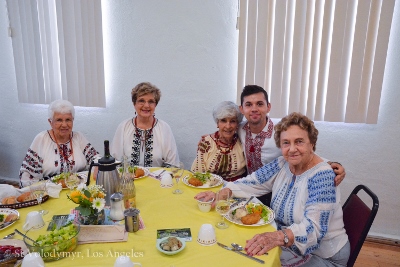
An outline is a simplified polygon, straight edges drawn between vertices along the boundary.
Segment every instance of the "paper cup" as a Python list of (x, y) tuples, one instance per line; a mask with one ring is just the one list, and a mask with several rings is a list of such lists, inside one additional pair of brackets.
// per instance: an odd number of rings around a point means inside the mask
[(161, 187), (165, 188), (169, 188), (173, 187), (173, 181), (171, 175), (168, 173), (164, 173), (162, 176), (160, 184)]
[(210, 224), (203, 224), (200, 229), (198, 234), (197, 241), (200, 244), (204, 246), (208, 246), (213, 245), (217, 242), (216, 237), (215, 231), (214, 227)]
[(198, 204), (198, 207), (200, 211), (205, 212), (209, 212), (211, 209), (212, 204), (214, 200), (214, 198), (208, 201), (203, 201), (203, 199), (201, 199), (197, 200)]
[(38, 229), (44, 226), (45, 224), (41, 214), (37, 211), (32, 211), (27, 214), (25, 223), (23, 226), (23, 230), (27, 231), (31, 229)]

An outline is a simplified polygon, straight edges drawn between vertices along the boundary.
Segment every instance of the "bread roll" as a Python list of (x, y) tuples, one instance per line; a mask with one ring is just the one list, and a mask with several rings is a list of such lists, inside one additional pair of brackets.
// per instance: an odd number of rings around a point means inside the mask
[(17, 201), (19, 202), (23, 202), (27, 201), (32, 200), (31, 196), (31, 192), (26, 192), (17, 197)]
[(2, 204), (4, 205), (15, 204), (17, 201), (16, 196), (8, 196), (10, 197), (6, 197), (2, 199)]

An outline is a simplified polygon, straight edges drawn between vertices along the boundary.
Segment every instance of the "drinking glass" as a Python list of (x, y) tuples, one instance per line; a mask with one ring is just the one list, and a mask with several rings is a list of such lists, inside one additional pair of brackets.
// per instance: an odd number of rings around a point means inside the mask
[(216, 193), (216, 206), (215, 208), (217, 212), (221, 215), (221, 221), (220, 221), (216, 223), (216, 227), (220, 229), (224, 229), (228, 228), (228, 224), (226, 223), (224, 219), (225, 215), (227, 215), (230, 209), (230, 200), (232, 196), (232, 193), (228, 190), (224, 190), (222, 189)]
[(48, 210), (44, 210), (41, 205), (43, 198), (43, 197), (47, 191), (47, 187), (46, 189), (47, 183), (47, 181), (43, 180), (45, 181), (40, 181), (36, 183), (32, 183), (29, 187), (32, 195), (33, 196), (35, 197), (40, 207), (39, 213), (43, 215), (46, 215), (48, 212)]
[(64, 169), (63, 173), (65, 180), (66, 185), (70, 190), (71, 191), (76, 187), (79, 185), (80, 181), (77, 175), (72, 172), (72, 166), (65, 166)]
[(179, 182), (183, 174), (184, 170), (184, 164), (181, 162), (179, 162), (179, 166), (171, 166), (171, 170), (173, 174), (173, 178), (175, 179), (176, 185), (176, 189), (172, 192), (175, 194), (182, 194), (183, 192), (184, 191), (179, 188)]

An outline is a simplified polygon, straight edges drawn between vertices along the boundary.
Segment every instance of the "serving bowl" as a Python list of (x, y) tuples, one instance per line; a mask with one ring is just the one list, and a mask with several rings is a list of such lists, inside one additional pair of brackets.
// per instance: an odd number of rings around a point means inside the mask
[(23, 240), (27, 247), (30, 252), (38, 252), (45, 262), (48, 261), (55, 261), (61, 259), (65, 257), (69, 257), (72, 251), (77, 247), (78, 243), (78, 237), (80, 230), (80, 225), (75, 222), (71, 223), (71, 224), (52, 231), (46, 231), (46, 228), (44, 227), (38, 230), (31, 229), (27, 231), (23, 239)]
[[(178, 253), (185, 249), (185, 245), (186, 247), (185, 240), (183, 239), (178, 237), (168, 236), (160, 239), (157, 239), (156, 246), (157, 249), (161, 252), (167, 255), (173, 255)], [(164, 250), (162, 246), (163, 246), (163, 244), (167, 243), (169, 238), (175, 238), (179, 241), (181, 242), (181, 246), (179, 249), (172, 251)]]

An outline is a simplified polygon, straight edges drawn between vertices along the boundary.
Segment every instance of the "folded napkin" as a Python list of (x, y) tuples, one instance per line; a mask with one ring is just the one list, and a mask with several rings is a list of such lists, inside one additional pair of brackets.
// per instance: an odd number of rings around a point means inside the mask
[(167, 174), (173, 175), (172, 174), (172, 172), (170, 171), (168, 171), (164, 169), (160, 169), (158, 170), (157, 170), (153, 172), (150, 173), (149, 176), (159, 180), (161, 180), (162, 175)]
[(78, 236), (78, 243), (81, 244), (93, 243), (116, 242), (124, 242), (128, 240), (128, 234), (125, 230), (125, 225), (80, 225), (80, 232)]
[[(108, 228), (105, 226), (118, 226), (117, 230), (118, 229), (123, 229), (126, 234), (126, 235), (123, 240), (120, 237), (122, 237), (116, 234), (115, 236), (111, 235), (109, 236), (113, 237), (117, 237), (119, 238), (111, 238), (111, 240), (108, 240), (108, 236), (102, 236), (102, 232), (101, 234), (97, 233), (98, 237), (97, 238), (103, 241), (94, 241), (97, 242), (120, 242), (127, 241), (128, 236), (128, 232), (125, 232), (125, 220), (118, 221), (114, 221), (110, 219), (110, 209), (105, 207), (104, 212), (104, 213), (106, 220), (105, 220), (103, 225), (81, 225), (81, 227), (87, 228), (89, 228), (86, 226), (93, 226), (96, 230), (98, 226), (101, 232), (102, 231), (101, 229), (105, 228), (105, 231), (109, 231), (111, 232), (116, 231), (116, 230), (112, 228)], [(139, 230), (145, 229), (146, 227), (143, 220), (139, 214)], [(77, 209), (72, 209), (70, 213), (75, 215), (75, 222), (78, 222), (79, 211), (75, 210)], [(97, 237), (90, 237), (86, 239), (89, 241), (83, 241), (81, 242), (93, 243), (95, 243), (89, 240), (91, 239), (95, 239)], [(91, 232), (88, 234), (93, 234), (92, 230), (84, 230)], [(78, 240), (80, 242), (79, 237)]]

